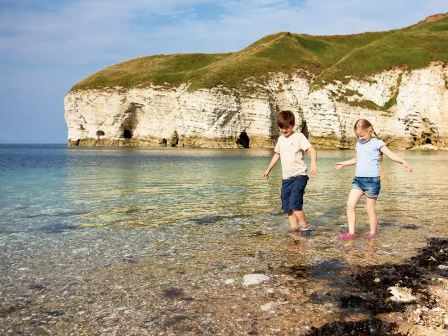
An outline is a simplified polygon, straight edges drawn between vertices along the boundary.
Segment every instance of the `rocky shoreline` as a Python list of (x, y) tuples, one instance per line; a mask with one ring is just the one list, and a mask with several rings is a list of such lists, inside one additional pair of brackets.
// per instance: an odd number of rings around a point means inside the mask
[[(446, 335), (448, 328), (448, 239), (432, 238), (416, 255), (399, 264), (386, 264), (370, 266), (348, 266), (335, 261), (326, 261), (314, 266), (290, 265), (278, 260), (268, 252), (259, 252), (255, 257), (267, 263), (269, 267), (239, 278), (238, 256), (220, 261), (216, 271), (202, 269), (198, 264), (193, 274), (184, 262), (176, 265), (175, 251), (170, 248), (167, 272), (176, 272), (178, 279), (177, 284), (167, 280), (161, 269), (142, 256), (125, 255), (120, 265), (100, 269), (93, 274), (80, 273), (50, 290), (44, 280), (29, 282), (26, 291), (12, 301), (2, 297), (0, 304), (0, 334), (5, 335), (169, 335), (297, 335), (306, 336), (329, 335)], [(330, 290), (318, 286), (317, 279), (324, 279), (330, 283)], [(223, 269), (236, 276), (221, 278)], [(310, 284), (311, 288), (303, 288), (304, 283)], [(307, 244), (303, 239), (297, 246)], [(77, 251), (80, 256), (87, 251)]]
[[(205, 148), (220, 148), (224, 149), (229, 148), (274, 148), (276, 140), (272, 139), (255, 138), (251, 140), (247, 147), (240, 144), (237, 138), (219, 139), (202, 139), (196, 138), (182, 139), (174, 145), (168, 139), (153, 139), (147, 140), (133, 139), (129, 140), (121, 139), (99, 139), (89, 138), (76, 141), (68, 141), (68, 147), (157, 147), (161, 148), (166, 147)], [(435, 151), (444, 150), (448, 150), (448, 147), (441, 146), (437, 146), (429, 144), (409, 147), (405, 139), (395, 139), (387, 138), (385, 142), (391, 148), (397, 150)], [(345, 146), (340, 146), (340, 140), (329, 138), (319, 138), (311, 137), (310, 141), (317, 149), (330, 150), (345, 150), (354, 148), (355, 139), (349, 140)]]

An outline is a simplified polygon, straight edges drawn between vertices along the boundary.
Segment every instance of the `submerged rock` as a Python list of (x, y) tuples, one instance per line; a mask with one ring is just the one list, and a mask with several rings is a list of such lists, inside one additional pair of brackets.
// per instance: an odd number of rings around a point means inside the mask
[(243, 286), (247, 287), (248, 286), (257, 285), (267, 281), (271, 278), (270, 277), (263, 274), (259, 274), (255, 273), (256, 274), (248, 274), (243, 277)]
[(415, 302), (417, 299), (412, 293), (411, 289), (404, 287), (393, 286), (388, 288), (388, 289), (392, 295), (391, 300), (397, 302), (404, 303), (408, 303)]
[(234, 279), (230, 278), (226, 279), (224, 281), (225, 284), (229, 285), (234, 283), (235, 281)]

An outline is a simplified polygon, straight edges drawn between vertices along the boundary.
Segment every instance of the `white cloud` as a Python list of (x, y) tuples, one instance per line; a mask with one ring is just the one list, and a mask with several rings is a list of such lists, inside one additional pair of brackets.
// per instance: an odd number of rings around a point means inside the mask
[[(428, 15), (448, 10), (446, 1), (431, 1), (379, 0), (367, 3), (359, 0), (342, 0), (338, 1), (320, 0), (289, 1), (281, 0), (236, 0), (232, 1), (188, 0), (147, 1), (143, 0), (115, 1), (96, 0), (92, 1), (71, 1), (53, 8), (49, 5), (46, 9), (19, 11), (5, 8), (0, 14), (0, 52), (4, 55), (25, 60), (34, 63), (83, 63), (101, 60), (107, 62), (118, 61), (118, 57), (129, 58), (148, 54), (203, 51), (208, 52), (235, 51), (265, 35), (282, 31), (313, 34), (340, 34), (397, 28), (412, 24)], [(209, 16), (196, 15), (198, 6), (220, 6), (222, 11)]]

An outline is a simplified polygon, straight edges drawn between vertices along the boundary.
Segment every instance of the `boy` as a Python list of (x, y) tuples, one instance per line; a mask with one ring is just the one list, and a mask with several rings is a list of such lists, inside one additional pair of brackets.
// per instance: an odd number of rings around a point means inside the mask
[(292, 231), (299, 230), (302, 235), (311, 235), (312, 230), (308, 228), (305, 214), (302, 209), (303, 203), (303, 196), (308, 179), (307, 172), (307, 167), (303, 159), (304, 152), (309, 152), (311, 157), (311, 162), (310, 166), (312, 175), (317, 175), (317, 154), (315, 150), (304, 135), (300, 132), (294, 132), (295, 119), (294, 114), (290, 111), (286, 110), (280, 112), (277, 117), (277, 123), (281, 132), (274, 150), (275, 153), (267, 169), (263, 174), (262, 178), (269, 179), (269, 173), (279, 160), (281, 160), (282, 172), (282, 187), (281, 192), (282, 208), (288, 217)]

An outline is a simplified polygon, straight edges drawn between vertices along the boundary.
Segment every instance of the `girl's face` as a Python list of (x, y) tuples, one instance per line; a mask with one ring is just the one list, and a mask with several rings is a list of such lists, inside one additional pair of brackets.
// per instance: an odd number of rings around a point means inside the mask
[(358, 139), (361, 143), (365, 143), (369, 141), (373, 136), (373, 130), (374, 129), (370, 128), (366, 130), (359, 129), (361, 130), (356, 130), (356, 135)]
[(293, 132), (293, 126), (288, 125), (288, 126), (284, 128), (280, 128), (280, 130), (281, 134), (285, 136), (286, 137), (290, 136)]

